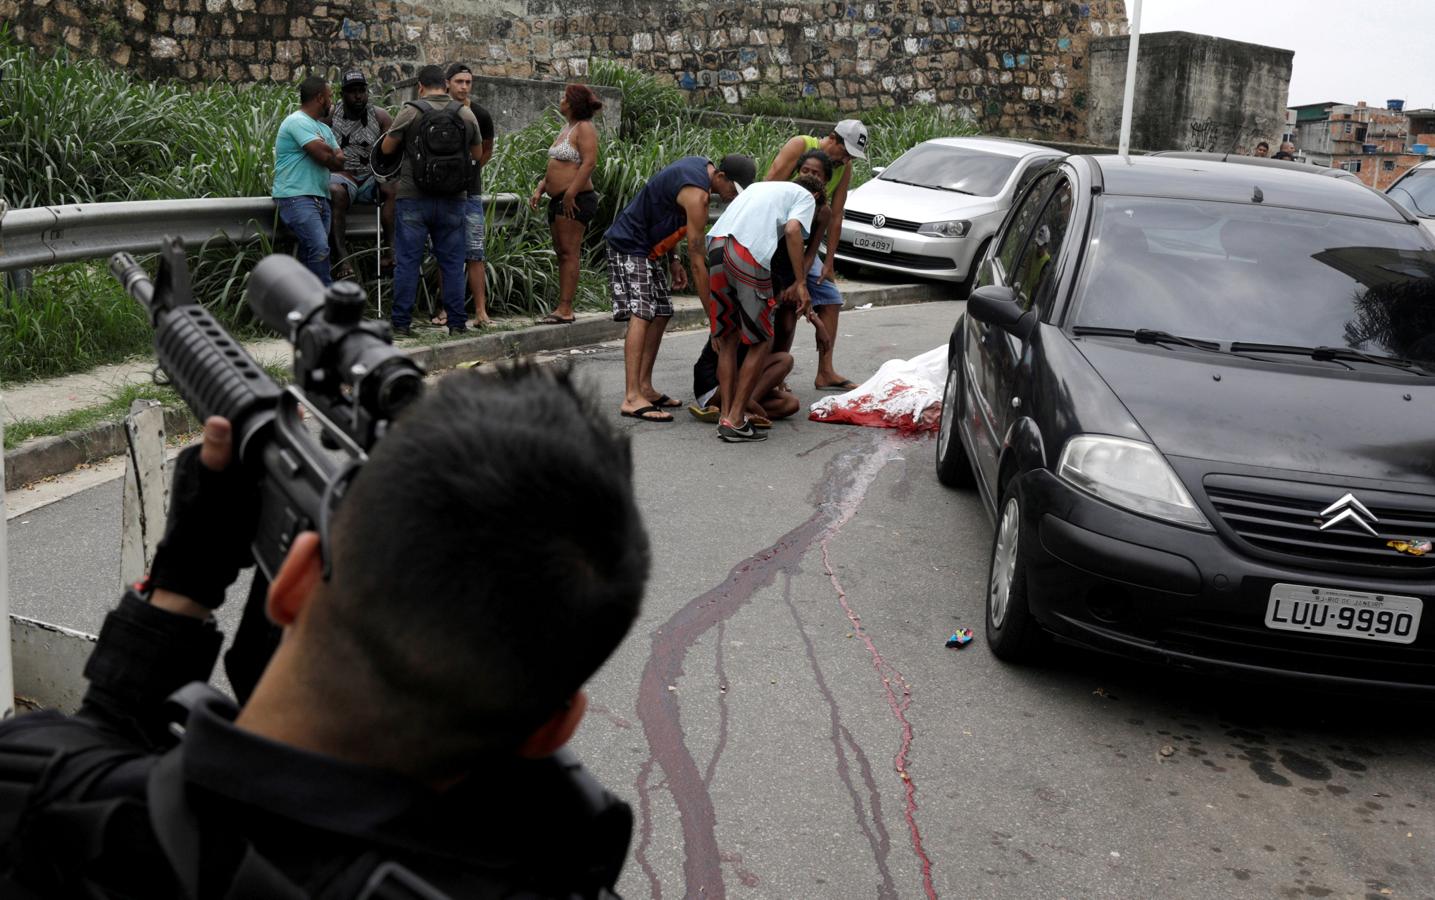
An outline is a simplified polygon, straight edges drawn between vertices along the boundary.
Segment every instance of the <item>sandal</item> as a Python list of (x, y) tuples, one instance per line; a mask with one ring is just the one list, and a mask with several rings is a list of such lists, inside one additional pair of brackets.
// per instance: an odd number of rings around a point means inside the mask
[(572, 324), (576, 317), (563, 318), (554, 314), (548, 314), (537, 321), (537, 324), (544, 325), (563, 325)]
[(625, 417), (635, 418), (641, 421), (661, 423), (674, 421), (674, 417), (655, 406), (647, 406), (632, 411), (620, 410), (620, 414)]
[(442, 312), (430, 317), (429, 321), (431, 325), (442, 327), (447, 325), (447, 321), (446, 312)]
[(649, 400), (653, 405), (660, 408), (678, 408), (683, 405), (681, 401), (676, 400), (665, 394), (661, 394), (658, 398)]
[(814, 383), (814, 388), (818, 390), (833, 391), (841, 391), (845, 392), (857, 389), (859, 385), (849, 380), (842, 380), (844, 381), (823, 385)]

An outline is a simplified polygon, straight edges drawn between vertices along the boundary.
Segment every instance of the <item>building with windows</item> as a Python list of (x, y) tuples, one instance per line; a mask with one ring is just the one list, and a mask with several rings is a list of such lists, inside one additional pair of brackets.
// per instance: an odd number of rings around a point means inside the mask
[(1302, 159), (1314, 165), (1341, 168), (1357, 175), (1365, 183), (1378, 190), (1384, 190), (1408, 169), (1429, 158), (1435, 149), (1435, 110), (1403, 110), (1403, 100), (1389, 100), (1385, 108), (1371, 107), (1364, 100), (1354, 105), (1330, 102), (1298, 106), (1290, 109), (1295, 118), (1293, 139)]

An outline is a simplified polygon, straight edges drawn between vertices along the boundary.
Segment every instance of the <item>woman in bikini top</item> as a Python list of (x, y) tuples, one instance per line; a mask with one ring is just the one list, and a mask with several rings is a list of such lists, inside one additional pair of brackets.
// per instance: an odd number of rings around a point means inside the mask
[(596, 215), (598, 198), (591, 181), (598, 154), (598, 136), (591, 117), (602, 107), (602, 102), (590, 88), (584, 85), (571, 84), (566, 87), (559, 108), (567, 122), (547, 152), (548, 160), (545, 174), (530, 197), (530, 207), (536, 210), (543, 195), (548, 195), (548, 216), (559, 266), (559, 301), (553, 312), (539, 321), (545, 324), (566, 324), (573, 321), (573, 302), (578, 283), (582, 236), (587, 224)]

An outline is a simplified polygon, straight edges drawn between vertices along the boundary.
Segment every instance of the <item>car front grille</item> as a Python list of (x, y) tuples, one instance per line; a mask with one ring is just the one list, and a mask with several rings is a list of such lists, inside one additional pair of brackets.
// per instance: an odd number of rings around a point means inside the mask
[(1211, 474), (1204, 481), (1206, 495), (1226, 526), (1243, 542), (1264, 552), (1316, 560), (1324, 567), (1346, 568), (1354, 567), (1421, 572), (1435, 571), (1435, 551), (1418, 557), (1391, 548), (1388, 542), (1435, 539), (1435, 498), (1421, 495), (1371, 491), (1351, 492), (1378, 521), (1369, 523), (1378, 534), (1373, 536), (1347, 521), (1321, 531), (1321, 512), (1344, 495), (1344, 489), (1327, 485)]
[[(922, 223), (891, 217), (886, 217), (883, 227), (898, 230), (917, 233)], [(851, 210), (844, 210), (843, 220), (855, 221), (863, 224), (872, 225), (874, 214), (859, 212)]]
[(844, 240), (840, 244), (839, 255), (858, 260), (867, 260), (915, 269), (928, 270), (951, 270), (957, 267), (951, 258), (893, 251), (888, 253), (883, 253), (863, 248), (858, 248)]

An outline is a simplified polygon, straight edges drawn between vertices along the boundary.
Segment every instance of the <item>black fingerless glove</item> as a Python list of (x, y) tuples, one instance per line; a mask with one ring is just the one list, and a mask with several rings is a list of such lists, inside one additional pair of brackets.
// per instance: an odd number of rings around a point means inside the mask
[(199, 444), (183, 450), (176, 459), (165, 535), (157, 548), (147, 586), (179, 593), (212, 610), (222, 604), (226, 588), (236, 580), (240, 569), (253, 564), (251, 548), (257, 526), (259, 510), (258, 486), (235, 460), (224, 471), (212, 471), (201, 462)]

